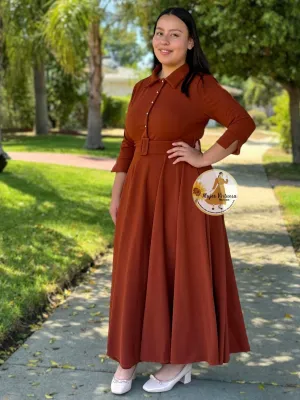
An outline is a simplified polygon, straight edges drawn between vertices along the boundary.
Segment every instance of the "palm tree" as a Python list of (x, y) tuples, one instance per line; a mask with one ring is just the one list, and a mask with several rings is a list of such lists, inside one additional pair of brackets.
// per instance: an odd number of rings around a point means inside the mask
[(49, 129), (47, 103), (47, 98), (45, 76), (45, 64), (47, 61), (47, 50), (41, 30), (41, 20), (51, 4), (55, 0), (2, 0), (2, 4), (5, 38), (4, 37), (9, 63), (8, 79), (14, 79), (18, 78), (25, 79), (27, 75), (33, 73), (34, 77), (35, 107), (35, 125), (34, 130), (37, 135), (47, 134)]
[(102, 54), (100, 22), (104, 19), (105, 13), (105, 9), (109, 2), (103, 7), (99, 4), (99, 0), (55, 0), (45, 16), (44, 21), (44, 33), (46, 42), (58, 61), (67, 73), (76, 74), (83, 58), (89, 57), (89, 91), (88, 114), (88, 132), (85, 147), (89, 149), (104, 149), (101, 136), (102, 121), (101, 110), (102, 74)]

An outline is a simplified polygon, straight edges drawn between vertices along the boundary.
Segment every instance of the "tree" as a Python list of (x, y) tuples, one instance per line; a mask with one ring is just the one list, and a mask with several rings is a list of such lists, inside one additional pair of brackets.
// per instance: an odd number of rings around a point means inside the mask
[(148, 53), (137, 42), (136, 32), (132, 31), (127, 31), (122, 25), (117, 27), (110, 27), (108, 34), (104, 38), (104, 48), (113, 58), (117, 63), (123, 66), (131, 66), (136, 65), (141, 58)]
[(59, 130), (72, 126), (76, 129), (85, 127), (85, 119), (84, 117), (80, 126), (75, 124), (72, 115), (75, 109), (80, 105), (80, 109), (85, 109), (86, 97), (86, 92), (85, 88), (87, 79), (87, 74), (85, 70), (85, 59), (82, 59), (80, 65), (77, 67), (82, 71), (75, 75), (67, 74), (52, 54), (50, 52), (47, 64), (47, 83), (48, 109), (49, 117), (52, 127)]
[(104, 19), (105, 11), (105, 6), (101, 8), (97, 0), (55, 0), (44, 19), (44, 34), (46, 42), (59, 62), (63, 67), (67, 73), (74, 74), (78, 73), (78, 65), (81, 65), (81, 60), (88, 56), (89, 62), (89, 91), (88, 114), (88, 133), (85, 147), (89, 149), (104, 149), (101, 134), (102, 123), (101, 108), (102, 76), (102, 39), (103, 31), (100, 30), (100, 23)]
[(289, 95), (289, 107), (290, 113), (293, 162), (300, 165), (300, 71), (299, 67), (300, 57), (300, 7), (299, 0), (291, 1), (261, 0), (240, 0), (236, 1), (220, 0), (216, 2), (195, 0), (193, 13), (199, 27), (200, 38), (213, 70), (221, 74), (233, 75), (247, 78), (251, 76), (260, 78), (269, 77), (286, 89)]
[(3, 8), (5, 40), (9, 62), (9, 67), (7, 73), (7, 79), (24, 79), (33, 72), (33, 77), (35, 97), (35, 125), (34, 130), (37, 135), (47, 134), (49, 127), (48, 121), (47, 100), (45, 73), (45, 64), (47, 61), (47, 49), (41, 33), (41, 21), (53, 0), (2, 0)]

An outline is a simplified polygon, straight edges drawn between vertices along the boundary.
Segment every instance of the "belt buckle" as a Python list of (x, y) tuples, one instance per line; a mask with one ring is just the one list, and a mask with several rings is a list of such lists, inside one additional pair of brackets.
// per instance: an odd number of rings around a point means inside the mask
[(149, 142), (149, 138), (145, 137), (144, 136), (141, 140), (141, 155), (147, 155), (148, 153)]

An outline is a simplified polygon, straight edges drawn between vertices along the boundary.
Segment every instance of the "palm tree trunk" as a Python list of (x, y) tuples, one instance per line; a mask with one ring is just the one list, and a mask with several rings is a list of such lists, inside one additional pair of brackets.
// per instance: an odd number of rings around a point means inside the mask
[(45, 78), (44, 63), (35, 64), (34, 69), (34, 79), (35, 101), (35, 135), (41, 135), (48, 134), (49, 125), (48, 124), (47, 96)]
[(90, 57), (89, 62), (90, 66), (89, 83), (88, 119), (88, 132), (85, 144), (85, 148), (90, 149), (103, 149), (105, 148), (102, 142), (101, 132), (102, 126), (101, 103), (102, 81), (102, 71), (101, 48), (101, 38), (99, 33), (100, 17), (94, 19), (90, 27), (88, 41), (90, 53)]
[(3, 64), (3, 22), (1, 14), (0, 17), (0, 158), (3, 158), (0, 162), (0, 172), (3, 170), (6, 164), (6, 159), (10, 159), (10, 156), (3, 150), (2, 143), (2, 132), (1, 128), (2, 116), (2, 106), (3, 108), (2, 99), (2, 95), (3, 75), (3, 68), (2, 70)]

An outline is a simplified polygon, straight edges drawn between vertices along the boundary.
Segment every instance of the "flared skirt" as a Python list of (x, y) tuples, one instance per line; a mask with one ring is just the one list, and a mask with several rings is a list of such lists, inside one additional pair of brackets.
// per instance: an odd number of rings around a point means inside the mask
[(223, 215), (207, 215), (197, 208), (193, 201), (192, 194), (193, 183), (201, 173), (214, 167), (195, 168), (186, 162), (173, 163), (174, 159), (161, 154), (135, 154), (126, 176), (121, 194), (114, 235), (114, 247), (110, 301), (107, 355), (120, 363), (123, 368), (129, 368), (141, 361), (182, 364), (205, 361), (212, 365), (220, 365), (229, 361), (231, 353), (246, 352), (250, 350), (233, 267)]

